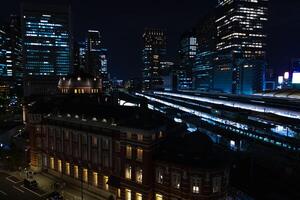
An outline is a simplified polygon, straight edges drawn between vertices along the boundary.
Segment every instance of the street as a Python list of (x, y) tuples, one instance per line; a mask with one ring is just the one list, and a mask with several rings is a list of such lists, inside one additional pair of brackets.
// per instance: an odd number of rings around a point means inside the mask
[(32, 190), (24, 187), (23, 182), (24, 181), (19, 179), (6, 173), (0, 172), (0, 199), (3, 200), (32, 200), (45, 199), (46, 192), (44, 192), (40, 189)]

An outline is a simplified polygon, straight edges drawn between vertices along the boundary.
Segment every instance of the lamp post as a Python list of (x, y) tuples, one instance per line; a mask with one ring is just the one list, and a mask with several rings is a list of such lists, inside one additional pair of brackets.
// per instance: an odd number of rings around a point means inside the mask
[[(79, 163), (79, 164), (81, 171), (80, 177), (81, 185), (81, 200), (83, 200), (83, 173), (82, 160), (80, 160)], [(80, 155), (81, 159), (82, 159), (82, 151), (81, 153), (81, 157)]]

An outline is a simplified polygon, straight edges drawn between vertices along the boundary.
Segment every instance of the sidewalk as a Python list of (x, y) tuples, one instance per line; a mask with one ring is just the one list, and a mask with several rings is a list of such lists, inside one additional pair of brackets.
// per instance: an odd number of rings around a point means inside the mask
[[(106, 200), (108, 199), (98, 194), (88, 191), (85, 189), (84, 188), (82, 193), (81, 194), (81, 188), (75, 185), (71, 184), (67, 183), (69, 182), (63, 181), (66, 182), (66, 186), (61, 190), (61, 193), (64, 198), (64, 200), (82, 200), (82, 195), (83, 192), (83, 200)], [(48, 173), (41, 173), (40, 175), (45, 177), (45, 178), (53, 180), (53, 183), (57, 182), (61, 182), (62, 180), (57, 177), (52, 175)]]
[[(82, 193), (83, 193), (83, 200), (107, 200), (107, 196), (98, 194), (83, 189), (83, 192), (81, 193), (81, 188), (77, 186), (72, 184), (68, 184), (68, 182), (63, 181), (66, 185), (62, 190), (58, 190), (56, 191), (60, 191), (65, 200), (82, 200)], [(37, 181), (39, 189), (43, 191), (44, 192), (43, 196), (55, 191), (54, 186), (54, 184), (58, 182), (62, 182), (62, 180), (59, 178), (48, 173), (43, 172), (32, 175), (34, 176), (32, 177)], [(5, 172), (12, 177), (9, 178), (16, 182), (20, 182), (23, 181), (26, 176), (24, 172), (16, 171), (13, 172), (0, 170), (1, 172)]]

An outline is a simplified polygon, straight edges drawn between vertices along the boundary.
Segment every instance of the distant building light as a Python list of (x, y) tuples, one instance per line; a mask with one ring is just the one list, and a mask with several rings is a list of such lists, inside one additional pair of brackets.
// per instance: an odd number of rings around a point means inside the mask
[(282, 84), (284, 79), (284, 77), (282, 76), (278, 76), (278, 84)]
[(175, 116), (174, 121), (178, 123), (182, 123), (183, 122), (182, 119), (178, 118), (177, 119)]
[(284, 79), (287, 80), (289, 79), (289, 72), (285, 72), (284, 75)]
[(295, 84), (300, 84), (300, 72), (294, 72), (293, 74), (292, 83)]
[(88, 32), (99, 33), (99, 31), (95, 30), (88, 30)]

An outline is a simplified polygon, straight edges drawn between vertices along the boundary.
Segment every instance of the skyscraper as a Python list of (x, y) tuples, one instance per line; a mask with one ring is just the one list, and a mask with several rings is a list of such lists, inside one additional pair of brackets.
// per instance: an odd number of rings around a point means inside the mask
[(188, 90), (192, 89), (192, 70), (195, 60), (196, 53), (197, 47), (197, 39), (195, 35), (194, 31), (190, 31), (185, 33), (181, 36), (180, 42), (179, 59), (179, 69), (176, 71), (178, 72), (177, 77), (177, 89), (184, 90)]
[(163, 85), (163, 82), (161, 74), (161, 67), (162, 69), (161, 63), (165, 61), (166, 49), (166, 36), (163, 30), (157, 29), (145, 29), (143, 36), (144, 45), (142, 53), (143, 55), (142, 59), (143, 63), (143, 87), (145, 90), (158, 89), (162, 89)]
[[(101, 77), (103, 81), (103, 86), (105, 89), (108, 85), (108, 77), (107, 64), (108, 66), (107, 50), (102, 44), (100, 31), (96, 30), (88, 30), (88, 33), (86, 41), (86, 47), (87, 71), (91, 74), (95, 76)], [(84, 56), (84, 54), (81, 49), (80, 52), (81, 55)]]
[(4, 26), (2, 25), (0, 25), (0, 76), (6, 76), (7, 74), (7, 67), (6, 58), (6, 54), (7, 48), (6, 50), (7, 44), (7, 34)]
[(73, 42), (73, 70), (76, 74), (79, 70), (80, 72), (80, 50), (79, 43), (77, 41), (73, 40), (74, 44)]
[(102, 47), (101, 40), (101, 36), (99, 31), (97, 30), (88, 30), (86, 41), (87, 51), (87, 71), (95, 76), (99, 76), (100, 75), (99, 73), (101, 68), (100, 53)]
[(197, 25), (196, 30), (196, 35), (198, 43), (197, 51), (193, 68), (193, 89), (198, 90), (207, 91), (213, 89), (213, 77), (214, 63), (216, 47), (216, 35), (215, 18), (214, 14), (210, 14), (201, 19)]
[(22, 6), (22, 30), (24, 46), (24, 55), (25, 75), (53, 75), (55, 76), (66, 75), (72, 72), (72, 64), (71, 21), (70, 17), (71, 13), (69, 5), (58, 5), (25, 3)]
[(12, 15), (11, 14), (10, 19), (7, 28), (7, 49), (6, 53), (7, 63), (7, 70), (9, 73), (8, 75), (13, 77), (15, 81), (20, 80), (22, 80), (23, 74), (23, 69), (24, 71), (22, 60), (23, 62), (23, 55), (22, 48), (23, 50), (22, 40), (21, 27), (20, 16)]
[(216, 47), (217, 51), (216, 63), (216, 67), (214, 71), (214, 88), (226, 92), (240, 94), (250, 94), (262, 90), (264, 75), (264, 70), (266, 66), (266, 42), (265, 25), (267, 21), (268, 0), (219, 0), (218, 2), (216, 18), (217, 34), (217, 43)]
[(79, 42), (77, 43), (78, 47), (78, 52), (79, 50), (78, 54), (79, 58), (78, 57), (79, 63), (79, 68), (81, 69), (85, 69), (86, 67), (86, 43), (84, 42)]

